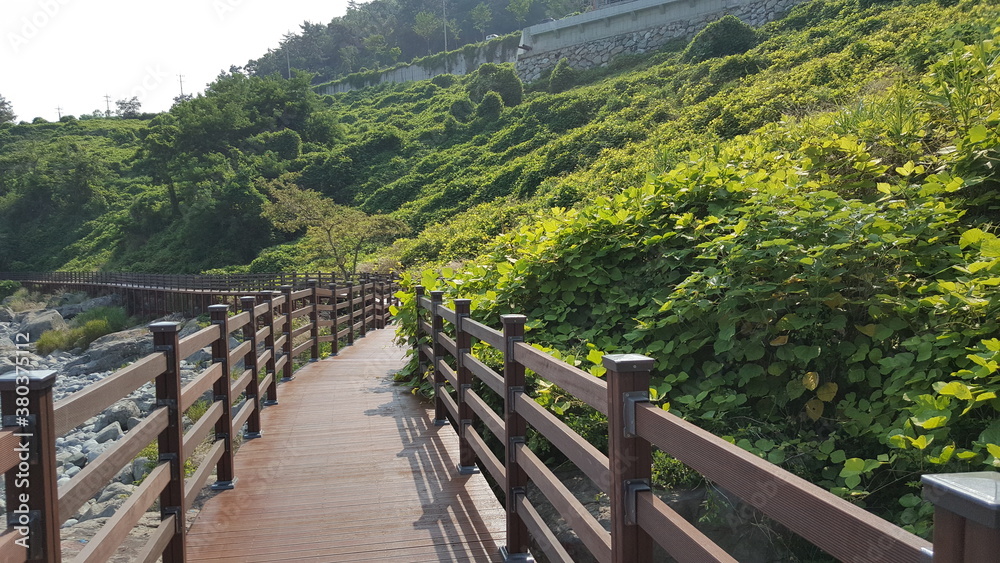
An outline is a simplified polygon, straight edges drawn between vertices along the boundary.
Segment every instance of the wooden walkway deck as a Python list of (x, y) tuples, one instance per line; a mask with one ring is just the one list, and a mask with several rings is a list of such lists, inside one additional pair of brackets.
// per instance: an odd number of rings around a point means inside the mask
[(295, 380), (280, 386), (279, 405), (262, 411), (264, 436), (244, 443), (235, 458), (238, 481), (234, 490), (221, 492), (208, 501), (188, 532), (188, 560), (193, 562), (284, 561), (384, 561), (419, 562), (500, 561), (498, 552), (504, 536), (504, 511), (481, 475), (458, 475), (458, 440), (452, 428), (434, 426), (427, 408), (402, 387), (393, 385), (390, 375), (403, 365), (403, 350), (392, 344), (393, 330), (377, 330), (341, 352), (340, 356), (308, 365), (296, 373)]

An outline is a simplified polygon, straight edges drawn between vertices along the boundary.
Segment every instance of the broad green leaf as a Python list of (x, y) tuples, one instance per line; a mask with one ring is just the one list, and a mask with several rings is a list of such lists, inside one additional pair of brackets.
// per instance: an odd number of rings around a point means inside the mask
[(805, 406), (805, 410), (807, 415), (811, 420), (815, 421), (822, 417), (824, 407), (824, 403), (818, 399), (814, 398), (807, 402)]
[(972, 399), (972, 393), (969, 387), (960, 381), (952, 381), (940, 389), (938, 393), (942, 395), (948, 395), (953, 396), (961, 400), (968, 400)]
[(983, 124), (979, 124), (972, 127), (969, 131), (969, 139), (971, 143), (979, 143), (983, 141), (987, 138), (988, 130)]
[(819, 374), (816, 372), (807, 372), (802, 379), (802, 384), (804, 388), (810, 391), (814, 390), (818, 387), (819, 381)]
[(824, 402), (831, 402), (836, 396), (838, 389), (838, 384), (831, 382), (827, 382), (820, 387), (817, 391), (817, 398)]

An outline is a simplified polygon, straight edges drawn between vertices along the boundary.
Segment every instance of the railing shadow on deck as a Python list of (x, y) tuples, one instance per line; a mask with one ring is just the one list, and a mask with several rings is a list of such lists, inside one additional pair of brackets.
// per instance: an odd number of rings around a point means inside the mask
[[(477, 505), (464, 487), (449, 487), (445, 485), (454, 480), (464, 480), (465, 476), (460, 475), (453, 457), (440, 434), (451, 431), (427, 416), (424, 407), (417, 407), (420, 411), (415, 417), (409, 414), (411, 409), (393, 407), (398, 401), (417, 401), (408, 393), (402, 393), (398, 388), (393, 391), (393, 401), (384, 405), (366, 412), (369, 416), (390, 416), (396, 419), (398, 433), (404, 447), (396, 456), (407, 459), (424, 510), (421, 518), (413, 522), (414, 528), (427, 531), (443, 538), (487, 538), (487, 544), (483, 547), (489, 552), (492, 535), (484, 519), (477, 511)], [(474, 554), (467, 551), (467, 545), (461, 542), (435, 542), (435, 548), (440, 562), (475, 560)], [(460, 513), (448, 512), (448, 507), (465, 511)], [(462, 528), (461, 534), (455, 529), (456, 525)]]
[[(679, 563), (728, 562), (736, 561), (651, 492), (652, 446), (656, 446), (790, 530), (840, 560), (852, 562), (947, 563), (996, 561), (1000, 550), (1000, 473), (990, 472), (924, 476), (924, 497), (935, 504), (935, 530), (932, 544), (650, 403), (648, 389), (654, 359), (632, 354), (603, 356), (607, 374), (604, 380), (557, 360), (524, 342), (524, 315), (502, 315), (502, 330), (496, 330), (471, 319), (469, 299), (454, 299), (452, 310), (443, 305), (443, 292), (435, 291), (426, 297), (424, 287), (416, 286), (417, 329), (416, 352), (421, 372), (432, 371), (435, 385), (435, 420), (449, 420), (460, 438), (460, 470), (484, 469), (502, 488), (506, 497), (506, 544), (502, 551), (506, 561), (531, 561), (531, 540), (553, 563), (573, 561), (525, 495), (529, 483), (547, 498), (599, 562), (650, 563), (654, 540)], [(607, 454), (597, 449), (524, 393), (526, 368), (607, 416), (609, 443)], [(543, 436), (610, 497), (612, 529), (606, 530), (528, 447), (525, 439), (529, 427)], [(498, 373), (471, 354), (473, 338), (503, 353), (503, 374)], [(497, 458), (478, 429), (485, 429), (499, 439), (503, 453)], [(498, 412), (490, 404), (502, 405)]]
[[(197, 289), (211, 299), (226, 299), (241, 292), (239, 313), (226, 304), (209, 305), (211, 325), (184, 338), (179, 337), (180, 323), (162, 322), (150, 325), (155, 352), (56, 403), (52, 400), (56, 372), (34, 372), (21, 369), (0, 377), (0, 408), (4, 414), (0, 440), (0, 471), (4, 472), (8, 527), (0, 536), (0, 560), (14, 563), (24, 561), (61, 562), (60, 527), (154, 440), (160, 457), (150, 473), (73, 561), (106, 562), (153, 503), (159, 499), (161, 522), (138, 556), (139, 561), (181, 562), (185, 560), (185, 514), (214, 471), (216, 489), (233, 489), (237, 481), (233, 466), (233, 437), (245, 427), (244, 438), (260, 436), (260, 409), (278, 403), (278, 382), (292, 379), (296, 361), (308, 353), (308, 361), (319, 360), (321, 343), (328, 342), (336, 356), (341, 341), (351, 344), (356, 336), (386, 326), (397, 281), (389, 277), (366, 276), (357, 282), (333, 282), (322, 287), (317, 279), (301, 279), (299, 286), (285, 285), (247, 295), (246, 291)], [(143, 420), (64, 485), (57, 486), (56, 440), (150, 381), (156, 384), (156, 406)], [(53, 274), (15, 276), (25, 285), (91, 290), (100, 287), (109, 291), (150, 292), (162, 303), (174, 303), (173, 294), (188, 294), (177, 276), (142, 276), (130, 278), (121, 275), (57, 273)], [(182, 386), (179, 362), (210, 346), (214, 363), (192, 380)], [(214, 399), (205, 414), (185, 431), (182, 420), (185, 411), (206, 393)], [(210, 443), (207, 454), (190, 478), (185, 475), (184, 464), (207, 439)], [(199, 287), (217, 287), (221, 282), (194, 275)], [(241, 288), (266, 287), (240, 279)], [(230, 337), (237, 337), (238, 345), (230, 348)], [(288, 278), (271, 277), (271, 284)]]

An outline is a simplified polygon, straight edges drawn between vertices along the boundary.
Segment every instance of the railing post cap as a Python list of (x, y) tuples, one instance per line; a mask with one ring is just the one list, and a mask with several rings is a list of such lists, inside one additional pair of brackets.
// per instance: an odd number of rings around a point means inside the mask
[(419, 294), (423, 294), (426, 288), (422, 285), (416, 285), (414, 288), (416, 293), (419, 295)]
[(307, 281), (306, 279), (306, 284), (309, 286), (317, 286), (319, 282), (315, 279), (308, 279)]
[(655, 360), (647, 356), (636, 354), (608, 354), (603, 356), (602, 361), (604, 367), (609, 371), (620, 373), (629, 373), (649, 371), (655, 366)]
[(957, 515), (992, 529), (1000, 529), (1000, 472), (986, 471), (980, 472), (924, 475), (920, 478), (924, 486), (923, 497), (936, 506), (947, 510)]
[(501, 322), (504, 324), (524, 324), (528, 318), (525, 315), (519, 314), (506, 314), (501, 316)]
[(462, 299), (454, 299), (453, 301), (456, 306), (461, 305), (467, 304), (471, 304), (472, 300), (470, 299), (464, 298), (460, 298)]
[(278, 287), (280, 288), (279, 289), (284, 292), (289, 292), (293, 289), (293, 285), (282, 285)]
[(228, 304), (213, 304), (208, 307), (209, 312), (228, 312), (230, 307)]
[(241, 296), (240, 298), (240, 302), (249, 300), (256, 301), (256, 297), (254, 296)]
[(181, 323), (177, 322), (168, 321), (164, 322), (158, 322), (148, 325), (149, 330), (154, 333), (161, 333), (178, 332), (180, 329)]
[(431, 291), (431, 296), (432, 300), (436, 301), (440, 301), (443, 299), (444, 291), (440, 290), (434, 290), (436, 291)]
[(0, 376), (0, 392), (13, 392), (18, 386), (26, 386), (31, 390), (37, 390), (49, 388), (53, 386), (56, 380), (57, 370), (32, 370), (16, 371), (18, 370)]

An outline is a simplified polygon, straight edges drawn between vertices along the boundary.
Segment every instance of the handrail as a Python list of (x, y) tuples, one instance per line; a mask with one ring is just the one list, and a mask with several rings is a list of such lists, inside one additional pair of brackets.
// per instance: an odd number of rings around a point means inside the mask
[[(362, 275), (362, 285), (346, 284), (347, 292), (331, 275), (306, 277), (297, 273), (265, 277), (219, 276), (174, 276), (55, 272), (42, 275), (18, 275), (30, 283), (72, 287), (101, 286), (166, 303), (184, 303), (172, 297), (196, 288), (212, 299), (239, 296), (243, 311), (235, 313), (229, 304), (208, 305), (212, 325), (181, 339), (177, 322), (150, 324), (155, 352), (55, 403), (52, 395), (55, 373), (18, 371), (0, 377), (0, 406), (5, 414), (17, 414), (17, 426), (0, 428), (0, 469), (15, 486), (6, 488), (6, 506), (13, 511), (26, 507), (24, 524), (14, 517), (0, 539), (0, 560), (14, 562), (30, 560), (60, 561), (61, 555), (59, 527), (153, 440), (158, 444), (159, 464), (77, 557), (77, 561), (105, 561), (158, 497), (162, 523), (144, 548), (140, 560), (181, 563), (185, 556), (184, 514), (213, 471), (216, 475), (216, 490), (235, 487), (233, 433), (246, 427), (245, 440), (261, 435), (260, 409), (277, 403), (278, 373), (290, 379), (303, 353), (313, 362), (321, 356), (320, 342), (329, 342), (333, 356), (338, 352), (340, 335), (353, 343), (356, 323), (361, 331), (388, 325), (388, 303), (395, 303), (396, 280)], [(156, 381), (157, 408), (61, 487), (56, 485), (56, 440), (148, 382)], [(213, 363), (184, 387), (180, 380), (180, 361), (206, 347), (211, 347)], [(181, 416), (210, 388), (214, 399), (202, 418), (184, 434)], [(190, 478), (185, 478), (184, 465), (206, 438), (212, 443), (206, 456)], [(229, 376), (232, 365), (243, 361), (243, 376), (234, 382)], [(308, 314), (293, 319), (292, 311), (307, 308)], [(198, 287), (217, 286), (224, 280), (224, 289), (202, 290)], [(230, 347), (232, 336), (242, 338), (242, 342)], [(20, 451), (31, 452), (30, 462), (21, 457)], [(242, 396), (241, 409), (231, 407)], [(322, 278), (329, 282), (325, 289), (318, 285)], [(29, 475), (20, 482), (18, 473)], [(293, 284), (305, 287), (293, 291)]]
[[(470, 318), (470, 299), (454, 299), (454, 310), (444, 306), (443, 292), (435, 291), (426, 296), (423, 286), (416, 286), (415, 353), (422, 373), (430, 368), (435, 384), (435, 420), (449, 418), (460, 437), (462, 466), (479, 465), (489, 472), (504, 490), (508, 510), (505, 555), (528, 554), (528, 533), (552, 561), (568, 561), (566, 551), (556, 543), (524, 493), (529, 479), (573, 528), (598, 561), (644, 563), (652, 561), (652, 541), (656, 541), (679, 562), (733, 562), (732, 558), (660, 500), (650, 490), (651, 449), (654, 445), (818, 547), (841, 559), (907, 563), (975, 560), (961, 557), (961, 553), (985, 554), (983, 545), (997, 545), (997, 530), (981, 523), (965, 526), (962, 521), (981, 517), (982, 504), (997, 501), (969, 499), (968, 479), (987, 479), (1000, 489), (1000, 473), (935, 476), (928, 485), (934, 494), (925, 494), (937, 507), (934, 545), (648, 402), (649, 379), (655, 360), (639, 355), (607, 355), (602, 359), (608, 375), (602, 380), (524, 343), (525, 316), (504, 315), (502, 332)], [(608, 416), (609, 445), (606, 456), (524, 393), (525, 368)], [(611, 532), (607, 533), (528, 447), (525, 437), (529, 426), (563, 453), (611, 499)], [(501, 352), (505, 362), (502, 376), (472, 354), (472, 338)], [(476, 428), (488, 428), (507, 453), (495, 458)], [(480, 393), (492, 393), (503, 408), (495, 412)], [(477, 379), (485, 385), (471, 389)]]

